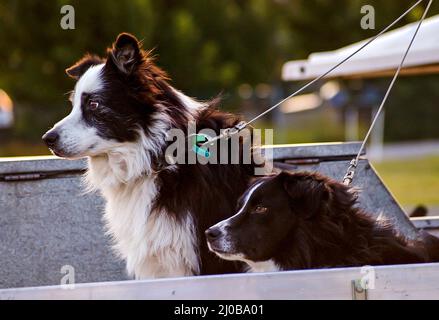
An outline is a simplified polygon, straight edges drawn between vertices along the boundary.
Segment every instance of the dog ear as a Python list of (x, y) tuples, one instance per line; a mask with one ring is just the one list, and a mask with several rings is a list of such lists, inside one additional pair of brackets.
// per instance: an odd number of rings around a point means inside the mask
[(91, 55), (87, 54), (82, 59), (77, 62), (72, 66), (66, 69), (65, 71), (68, 76), (74, 79), (78, 80), (90, 67), (104, 63), (103, 59), (95, 55)]
[(331, 191), (325, 182), (326, 181), (311, 173), (299, 173), (293, 174), (286, 172), (282, 172), (279, 176), (282, 181), (283, 186), (290, 198), (290, 204), (294, 212), (298, 210), (303, 213), (303, 217), (307, 219), (315, 216), (324, 210), (328, 205), (331, 195)]
[(137, 38), (130, 34), (126, 33), (121, 33), (117, 38), (112, 48), (109, 52), (112, 61), (121, 72), (127, 75), (131, 74), (135, 68), (142, 60), (141, 46)]

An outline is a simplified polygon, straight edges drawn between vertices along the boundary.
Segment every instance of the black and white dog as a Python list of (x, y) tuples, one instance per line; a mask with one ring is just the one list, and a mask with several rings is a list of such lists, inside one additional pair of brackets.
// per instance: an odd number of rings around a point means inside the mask
[(154, 64), (150, 53), (143, 51), (137, 39), (130, 34), (120, 34), (104, 59), (88, 54), (65, 72), (78, 81), (70, 98), (73, 106), (71, 113), (44, 135), (43, 139), (55, 155), (70, 159), (88, 157), (89, 168), (86, 179), (91, 189), (99, 189), (106, 200), (104, 219), (118, 255), (125, 260), (129, 274), (139, 279), (161, 277), (224, 273), (239, 271), (239, 264), (222, 261), (207, 249), (204, 230), (232, 214), (239, 196), (245, 191), (254, 172), (254, 162), (247, 164), (169, 165), (165, 158), (165, 151), (169, 143), (165, 140), (170, 129), (187, 130), (188, 122), (195, 121), (198, 129), (209, 128), (219, 134), (221, 129), (232, 127), (241, 120), (235, 116), (217, 111), (213, 103), (197, 101), (172, 88), (165, 73)]
[(301, 172), (292, 173), (282, 172), (277, 175), (258, 179), (243, 195), (236, 215), (208, 229), (206, 233), (210, 249), (225, 260), (245, 261), (253, 272), (267, 272), (281, 270), (395, 264), (439, 262), (439, 239), (425, 232), (420, 232), (418, 241), (410, 241), (397, 233), (391, 224), (376, 220), (356, 206), (357, 197), (349, 188), (338, 182), (317, 173)]

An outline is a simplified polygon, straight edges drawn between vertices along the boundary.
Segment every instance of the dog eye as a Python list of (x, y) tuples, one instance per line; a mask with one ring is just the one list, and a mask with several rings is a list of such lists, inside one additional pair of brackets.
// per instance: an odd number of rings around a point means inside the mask
[(99, 107), (99, 103), (95, 101), (90, 101), (89, 104), (89, 106), (91, 110), (95, 110)]
[(260, 214), (267, 212), (268, 209), (266, 207), (259, 205), (255, 207), (254, 211), (255, 212), (253, 213)]

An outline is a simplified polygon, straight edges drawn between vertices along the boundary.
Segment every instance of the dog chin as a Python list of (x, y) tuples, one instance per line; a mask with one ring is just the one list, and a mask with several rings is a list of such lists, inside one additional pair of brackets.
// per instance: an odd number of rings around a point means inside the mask
[(245, 259), (244, 254), (240, 253), (229, 252), (222, 249), (223, 248), (218, 248), (211, 245), (212, 244), (208, 242), (208, 247), (210, 251), (214, 253), (219, 257), (225, 260), (234, 261), (240, 260), (241, 261), (245, 261)]
[(50, 149), (51, 153), (58, 157), (71, 160), (75, 160), (83, 158), (87, 156), (89, 156), (88, 155), (84, 153), (80, 153), (68, 151), (60, 149)]

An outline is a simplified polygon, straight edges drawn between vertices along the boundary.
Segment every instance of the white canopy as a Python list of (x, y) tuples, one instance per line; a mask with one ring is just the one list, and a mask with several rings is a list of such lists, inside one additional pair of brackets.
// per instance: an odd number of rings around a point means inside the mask
[[(374, 77), (391, 75), (398, 66), (414, 32), (418, 22), (416, 22), (384, 34), (374, 41), (344, 64), (330, 74), (327, 78), (340, 77)], [(405, 67), (402, 74), (439, 73), (439, 14), (424, 21), (404, 65)], [(328, 52), (315, 53), (311, 54), (307, 60), (299, 60), (287, 62), (283, 67), (282, 74), (282, 78), (287, 81), (311, 79), (319, 76), (341, 61), (365, 43), (367, 40), (359, 42), (337, 50)]]

